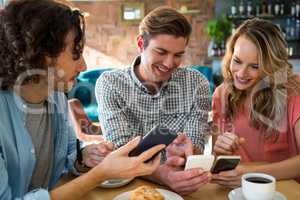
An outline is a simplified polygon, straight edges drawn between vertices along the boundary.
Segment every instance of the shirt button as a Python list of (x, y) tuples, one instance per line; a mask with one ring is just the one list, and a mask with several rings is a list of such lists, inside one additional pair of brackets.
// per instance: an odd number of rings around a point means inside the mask
[(26, 109), (28, 107), (24, 104), (23, 103), (23, 108)]

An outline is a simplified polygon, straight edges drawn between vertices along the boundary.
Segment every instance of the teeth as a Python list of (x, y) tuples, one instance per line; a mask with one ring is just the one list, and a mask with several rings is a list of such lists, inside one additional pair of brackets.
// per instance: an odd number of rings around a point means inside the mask
[(168, 69), (162, 68), (163, 67), (158, 67), (160, 71), (167, 72), (168, 72)]
[(242, 79), (237, 77), (237, 80), (242, 83), (247, 83), (249, 81), (246, 79)]

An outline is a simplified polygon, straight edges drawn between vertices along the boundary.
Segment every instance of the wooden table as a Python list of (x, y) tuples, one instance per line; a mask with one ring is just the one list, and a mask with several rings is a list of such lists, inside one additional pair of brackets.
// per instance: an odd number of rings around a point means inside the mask
[[(119, 188), (111, 189), (96, 188), (87, 194), (82, 200), (111, 200), (119, 194), (128, 191), (132, 190), (142, 185), (151, 185), (159, 188), (168, 189), (163, 187), (162, 187), (141, 179), (136, 179), (127, 185)], [(228, 200), (228, 194), (231, 189), (225, 188), (215, 184), (207, 184), (196, 192), (188, 196), (182, 197), (186, 200)], [(300, 184), (293, 180), (288, 180), (286, 181), (278, 181), (277, 184), (276, 189), (287, 197), (288, 200), (300, 200)], [(75, 177), (69, 175), (62, 178), (60, 183), (63, 183), (73, 179)]]

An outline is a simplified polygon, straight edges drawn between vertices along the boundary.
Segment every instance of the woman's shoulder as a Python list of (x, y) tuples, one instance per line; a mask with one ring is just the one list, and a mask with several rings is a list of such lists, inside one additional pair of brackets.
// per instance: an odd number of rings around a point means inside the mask
[[(292, 77), (292, 81), (290, 81), (290, 83), (287, 90), (288, 90), (288, 96), (290, 97), (299, 97), (300, 95), (300, 75), (296, 74)], [(291, 98), (293, 99), (295, 98)]]
[(214, 93), (213, 94), (213, 98), (221, 98), (225, 96), (226, 94), (227, 96), (227, 92), (226, 87), (224, 83), (220, 84), (217, 88), (216, 86)]

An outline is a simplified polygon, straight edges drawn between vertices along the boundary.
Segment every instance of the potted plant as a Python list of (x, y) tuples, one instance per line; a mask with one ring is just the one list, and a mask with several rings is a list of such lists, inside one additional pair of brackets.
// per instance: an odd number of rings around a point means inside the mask
[(216, 19), (208, 21), (207, 25), (206, 30), (209, 36), (215, 43), (220, 44), (225, 41), (230, 36), (232, 28), (232, 23), (225, 17), (223, 16), (218, 19)]

